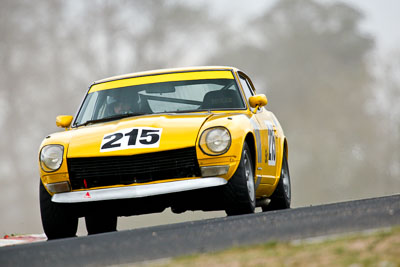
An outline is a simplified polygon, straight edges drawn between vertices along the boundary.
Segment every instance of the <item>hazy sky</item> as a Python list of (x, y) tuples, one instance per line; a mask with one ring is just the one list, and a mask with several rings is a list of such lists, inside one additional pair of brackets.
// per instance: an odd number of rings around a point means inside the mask
[(365, 15), (365, 19), (363, 24), (364, 28), (376, 36), (377, 46), (381, 53), (387, 53), (394, 49), (399, 49), (400, 39), (400, 32), (397, 27), (400, 25), (400, 1), (396, 0), (385, 0), (381, 1), (377, 0), (342, 0), (344, 2), (352, 4), (360, 9)]
[[(360, 10), (365, 16), (361, 27), (367, 32), (375, 36), (376, 40), (376, 44), (379, 54), (385, 55), (395, 49), (399, 49), (400, 39), (400, 32), (397, 27), (400, 25), (400, 0), (334, 0), (318, 0), (322, 3), (331, 2), (342, 2), (347, 3)], [(232, 6), (239, 12), (229, 14), (230, 17), (237, 18), (239, 23), (243, 16), (256, 16), (263, 12), (265, 7), (271, 7), (277, 0), (262, 1), (256, 0), (247, 0), (244, 6), (243, 1), (229, 0), (221, 0), (217, 1), (211, 0), (204, 0), (204, 2), (197, 2), (197, 4), (206, 3), (212, 7), (210, 11), (212, 15), (224, 14), (226, 11), (226, 6)]]

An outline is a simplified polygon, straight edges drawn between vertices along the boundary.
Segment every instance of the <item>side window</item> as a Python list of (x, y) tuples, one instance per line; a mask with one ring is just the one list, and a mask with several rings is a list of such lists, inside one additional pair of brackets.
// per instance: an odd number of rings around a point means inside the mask
[[(254, 94), (254, 93), (250, 86), (248, 82), (244, 77), (240, 76), (239, 75), (240, 82), (244, 91), (246, 99), (247, 104), (248, 102), (249, 97), (253, 96)], [(253, 111), (255, 109), (253, 108), (249, 108)]]

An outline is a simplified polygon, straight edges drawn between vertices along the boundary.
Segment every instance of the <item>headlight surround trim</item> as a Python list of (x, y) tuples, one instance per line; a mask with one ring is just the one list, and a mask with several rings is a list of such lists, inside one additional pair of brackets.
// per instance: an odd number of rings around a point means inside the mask
[(50, 144), (52, 145), (47, 145), (45, 146), (41, 149), (39, 159), (42, 170), (46, 172), (54, 172), (58, 170), (61, 166), (63, 162), (64, 146), (56, 144)]
[[(207, 155), (214, 156), (222, 155), (228, 151), (230, 147), (232, 142), (232, 138), (230, 133), (228, 129), (222, 126), (216, 126), (207, 129), (202, 132), (199, 141), (199, 146), (203, 153)], [(214, 142), (218, 140), (218, 137), (219, 137), (223, 140), (218, 141), (222, 142), (220, 149), (217, 149), (214, 144), (214, 147), (212, 144), (214, 139)]]

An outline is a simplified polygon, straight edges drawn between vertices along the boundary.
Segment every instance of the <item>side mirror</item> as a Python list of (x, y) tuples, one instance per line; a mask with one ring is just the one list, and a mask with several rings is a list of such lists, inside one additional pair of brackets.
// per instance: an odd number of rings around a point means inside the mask
[(67, 128), (70, 127), (71, 124), (73, 119), (73, 116), (67, 115), (60, 115), (56, 117), (56, 123), (57, 127)]
[(258, 107), (262, 107), (267, 105), (268, 101), (266, 96), (263, 94), (259, 94), (257, 95), (251, 96), (249, 99), (249, 103), (252, 108)]

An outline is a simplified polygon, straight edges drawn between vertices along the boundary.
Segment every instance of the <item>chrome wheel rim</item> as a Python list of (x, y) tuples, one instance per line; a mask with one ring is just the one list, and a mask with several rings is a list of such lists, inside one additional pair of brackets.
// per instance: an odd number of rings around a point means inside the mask
[(255, 201), (255, 190), (254, 185), (253, 174), (249, 157), (246, 152), (244, 155), (244, 165), (246, 181), (248, 192), (250, 199), (252, 203)]

